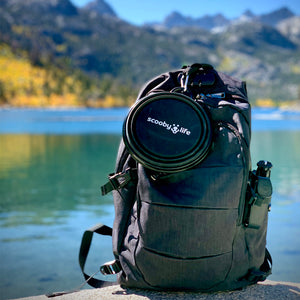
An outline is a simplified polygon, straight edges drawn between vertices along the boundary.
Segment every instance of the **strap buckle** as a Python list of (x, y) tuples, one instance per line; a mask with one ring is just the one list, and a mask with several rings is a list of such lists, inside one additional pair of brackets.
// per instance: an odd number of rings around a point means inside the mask
[(102, 195), (105, 195), (113, 190), (116, 190), (123, 187), (129, 183), (129, 182), (135, 178), (136, 169), (128, 168), (125, 171), (125, 172), (114, 173), (109, 175), (109, 180), (105, 185), (101, 186), (101, 189)]
[(106, 263), (100, 267), (100, 272), (104, 275), (113, 275), (119, 273), (122, 269), (121, 265), (119, 261), (120, 260), (115, 260)]

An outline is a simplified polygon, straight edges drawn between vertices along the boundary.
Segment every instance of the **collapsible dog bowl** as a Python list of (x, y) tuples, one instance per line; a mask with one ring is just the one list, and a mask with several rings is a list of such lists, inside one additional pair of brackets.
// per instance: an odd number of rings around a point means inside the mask
[(207, 114), (201, 105), (197, 103), (192, 99), (182, 94), (176, 93), (160, 93), (147, 96), (136, 103), (131, 109), (124, 123), (123, 130), (123, 140), (129, 152), (135, 160), (151, 170), (168, 173), (182, 171), (190, 168), (201, 162), (206, 156), (210, 148), (212, 137), (212, 130), (210, 121)]

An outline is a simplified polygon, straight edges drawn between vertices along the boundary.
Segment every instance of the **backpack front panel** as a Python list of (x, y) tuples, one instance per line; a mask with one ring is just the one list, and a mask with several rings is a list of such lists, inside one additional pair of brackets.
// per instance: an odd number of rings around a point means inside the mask
[[(188, 259), (176, 258), (158, 254), (147, 249), (139, 242), (136, 249), (136, 264), (138, 269), (143, 276), (145, 283), (152, 288), (156, 289), (193, 290), (201, 290), (203, 291), (211, 289), (215, 286), (224, 281), (231, 266), (231, 262), (232, 252), (226, 253), (219, 255), (203, 258), (190, 258)], [(178, 243), (182, 242), (178, 239), (177, 239)]]

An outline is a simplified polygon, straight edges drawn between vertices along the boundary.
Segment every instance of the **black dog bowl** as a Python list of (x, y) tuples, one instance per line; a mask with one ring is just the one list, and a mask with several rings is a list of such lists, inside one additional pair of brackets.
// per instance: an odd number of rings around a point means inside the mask
[(192, 167), (200, 163), (206, 156), (210, 148), (212, 137), (212, 130), (209, 118), (203, 107), (192, 99), (182, 94), (176, 93), (160, 93), (147, 96), (137, 102), (131, 109), (124, 123), (123, 130), (123, 140), (129, 152), (135, 160), (151, 170), (168, 173), (183, 171)]

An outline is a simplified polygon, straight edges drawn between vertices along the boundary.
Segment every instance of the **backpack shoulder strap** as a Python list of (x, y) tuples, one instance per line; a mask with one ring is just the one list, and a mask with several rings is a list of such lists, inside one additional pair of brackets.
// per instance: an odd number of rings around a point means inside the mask
[[(92, 276), (86, 274), (84, 270), (85, 265), (94, 233), (97, 233), (101, 235), (112, 236), (112, 228), (103, 224), (99, 224), (85, 231), (82, 238), (79, 254), (79, 264), (87, 283), (91, 286), (95, 288), (100, 288), (102, 287), (116, 285), (118, 282), (114, 282), (97, 279)], [(101, 266), (100, 270), (104, 275), (111, 274), (115, 274), (121, 271), (121, 267), (119, 261), (114, 261)]]

